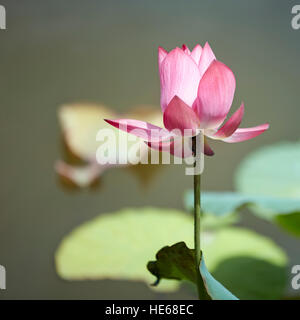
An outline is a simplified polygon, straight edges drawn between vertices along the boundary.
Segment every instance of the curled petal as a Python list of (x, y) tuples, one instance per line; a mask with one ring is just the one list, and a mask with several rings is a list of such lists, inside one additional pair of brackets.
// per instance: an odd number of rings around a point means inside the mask
[(161, 94), (161, 105), (163, 112), (167, 107), (171, 100), (176, 95), (182, 100), (189, 106), (191, 107), (196, 99), (197, 95), (197, 91), (200, 79), (198, 67), (195, 62), (191, 56), (184, 53), (182, 49), (176, 48), (171, 51), (165, 58), (162, 63), (159, 69), (160, 74)]
[(201, 128), (206, 129), (216, 128), (221, 125), (230, 109), (233, 100), (235, 88), (235, 78), (232, 71), (224, 64), (216, 60), (214, 60), (205, 73), (200, 81), (198, 92), (198, 97), (194, 107), (196, 110), (200, 120)]
[(206, 42), (202, 50), (201, 56), (199, 60), (199, 65), (200, 77), (202, 77), (210, 65), (216, 58), (208, 42)]
[(184, 136), (185, 130), (190, 129), (190, 134), (200, 127), (200, 122), (197, 115), (194, 110), (185, 103), (176, 95), (171, 101), (165, 110), (163, 117), (165, 128), (170, 131), (175, 129), (179, 129), (182, 135)]
[(217, 131), (213, 136), (216, 138), (222, 139), (230, 136), (237, 130), (242, 120), (244, 113), (244, 104), (242, 103), (240, 107), (225, 123), (221, 128), (217, 130)]
[(269, 124), (267, 123), (255, 127), (247, 128), (241, 128), (236, 130), (231, 136), (221, 140), (225, 141), (223, 142), (233, 143), (240, 142), (251, 139), (261, 134), (269, 128)]
[(156, 141), (156, 142), (172, 138), (174, 134), (164, 129), (149, 123), (143, 121), (130, 119), (114, 119), (116, 120), (103, 119), (108, 123), (117, 128), (128, 133), (130, 133), (146, 141)]
[[(194, 48), (191, 53), (191, 57), (193, 58), (197, 65), (199, 65), (201, 55), (202, 51), (202, 48), (198, 43)], [(200, 75), (201, 77), (201, 74)]]

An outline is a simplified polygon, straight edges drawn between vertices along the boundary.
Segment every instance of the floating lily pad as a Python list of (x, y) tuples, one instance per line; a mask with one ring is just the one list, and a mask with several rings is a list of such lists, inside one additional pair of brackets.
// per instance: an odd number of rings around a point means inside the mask
[[(92, 279), (96, 280), (107, 279), (142, 281), (150, 285), (156, 280), (146, 269), (147, 262), (153, 260), (156, 252), (164, 246), (183, 241), (191, 248), (193, 247), (193, 218), (185, 213), (175, 210), (152, 208), (136, 208), (108, 214), (104, 214), (78, 227), (63, 239), (56, 253), (56, 266), (58, 274), (66, 280), (77, 280)], [(221, 264), (229, 260), (244, 257), (252, 260), (256, 259), (266, 263), (266, 267), (260, 270), (261, 280), (256, 284), (257, 275), (253, 263), (241, 271), (236, 270), (235, 274), (223, 275), (215, 278), (226, 286), (234, 294), (240, 298), (270, 297), (279, 298), (285, 285), (285, 267), (287, 262), (284, 252), (270, 240), (246, 229), (238, 228), (227, 228), (220, 230), (202, 233), (202, 247), (208, 268), (213, 273), (220, 269)], [(157, 288), (163, 291), (175, 290), (180, 283), (175, 280), (163, 280)], [(270, 265), (280, 271), (281, 277), (270, 273)], [(243, 292), (237, 290), (235, 278), (240, 277), (239, 281)]]
[[(119, 212), (101, 215), (93, 220), (84, 224), (76, 229), (63, 240), (56, 253), (56, 260), (57, 272), (62, 278), (70, 280), (91, 279), (121, 279), (126, 280), (143, 281), (149, 284), (153, 283), (154, 277), (150, 275), (146, 268), (147, 262), (152, 259), (156, 251), (166, 244), (180, 241), (183, 239), (191, 245), (193, 238), (193, 221), (189, 216), (181, 212), (174, 210), (147, 208), (133, 209), (123, 210)], [(179, 284), (176, 282), (163, 281), (162, 286), (157, 289), (165, 291), (177, 289)]]
[(297, 212), (296, 212), (286, 215), (277, 215), (275, 218), (276, 223), (292, 234), (296, 236), (300, 236), (300, 210)]
[(236, 175), (236, 186), (238, 191), (244, 194), (259, 197), (255, 202), (260, 205), (257, 207), (253, 207), (253, 212), (266, 219), (275, 221), (285, 229), (295, 235), (300, 235), (300, 142), (284, 142), (265, 147), (254, 152), (247, 157), (241, 164)]
[(236, 187), (239, 192), (252, 195), (265, 195), (277, 197), (294, 198), (300, 199), (300, 142), (284, 142), (264, 147), (248, 155), (244, 161), (240, 165), (236, 174)]
[[(289, 215), (300, 210), (300, 198), (287, 198), (263, 195), (251, 195), (235, 192), (203, 192), (201, 196), (202, 204), (202, 209), (206, 214), (215, 216), (216, 217), (224, 219), (228, 221), (230, 216), (234, 222), (234, 213), (235, 213), (244, 207), (249, 207), (256, 210), (257, 214), (266, 219), (272, 219), (280, 215)], [(192, 189), (185, 194), (185, 204), (186, 208), (192, 210), (194, 198)]]
[[(203, 212), (202, 221), (206, 224), (206, 228), (210, 229), (214, 229), (222, 227), (236, 223), (240, 219), (237, 213), (236, 210), (232, 210), (231, 202), (221, 200), (225, 193), (205, 192), (201, 192), (201, 208)], [(184, 203), (185, 207), (189, 212), (193, 212), (194, 208), (194, 197), (193, 190), (190, 190), (184, 193)], [(221, 198), (217, 197), (221, 194)], [(243, 204), (241, 202), (241, 207)], [(239, 206), (239, 203), (236, 204)]]

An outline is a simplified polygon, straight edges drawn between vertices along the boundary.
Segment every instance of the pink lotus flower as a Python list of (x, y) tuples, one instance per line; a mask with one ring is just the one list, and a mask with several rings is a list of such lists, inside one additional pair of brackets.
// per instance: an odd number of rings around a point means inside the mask
[[(168, 150), (174, 155), (183, 157), (191, 155), (181, 154), (175, 154), (176, 144), (181, 143), (183, 138), (188, 139), (195, 135), (197, 129), (202, 129), (206, 137), (230, 143), (239, 142), (254, 138), (268, 129), (269, 125), (265, 124), (249, 128), (238, 128), (242, 120), (244, 112), (244, 104), (242, 103), (238, 110), (222, 125), (231, 107), (235, 90), (235, 78), (233, 72), (224, 64), (218, 60), (207, 42), (203, 48), (198, 43), (192, 51), (185, 45), (180, 48), (176, 48), (169, 52), (160, 47), (158, 49), (158, 61), (161, 90), (161, 97), (160, 102), (163, 113), (164, 129), (142, 121), (127, 119), (105, 120), (112, 125), (140, 137), (152, 148), (159, 150)], [(205, 138), (204, 151), (206, 155), (214, 155)], [(184, 134), (188, 129), (192, 134)]]

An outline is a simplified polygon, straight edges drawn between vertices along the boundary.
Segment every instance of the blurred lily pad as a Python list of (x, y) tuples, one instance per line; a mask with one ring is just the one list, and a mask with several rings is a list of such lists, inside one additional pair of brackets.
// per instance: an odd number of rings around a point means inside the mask
[(260, 259), (252, 257), (240, 255), (240, 256), (231, 257), (223, 260), (212, 273), (215, 279), (221, 281), (222, 285), (235, 294), (235, 296), (242, 300), (273, 300), (282, 299), (288, 279), (286, 267), (268, 262), (267, 259)]
[(218, 231), (218, 235), (208, 249), (203, 248), (204, 253), (208, 268), (216, 279), (222, 283), (228, 290), (241, 299), (278, 299), (282, 297), (287, 281), (287, 258), (285, 254), (272, 240), (244, 228), (231, 227)]
[[(202, 218), (206, 225), (206, 228), (211, 229), (219, 228), (228, 225), (235, 223), (239, 220), (238, 214), (236, 213), (236, 209), (244, 205), (244, 202), (239, 199), (232, 199), (235, 201), (231, 201), (232, 195), (229, 193), (205, 192), (201, 192), (201, 206), (204, 214)], [(194, 197), (193, 190), (190, 190), (184, 193), (184, 203), (185, 207), (188, 211), (192, 212), (194, 208)]]
[(238, 191), (244, 194), (258, 196), (260, 200), (256, 201), (260, 206), (253, 206), (253, 212), (266, 219), (270, 219), (276, 222), (288, 231), (296, 235), (300, 235), (300, 142), (282, 142), (262, 148), (252, 153), (242, 162), (237, 171), (236, 178), (236, 187)]
[[(96, 141), (97, 132), (101, 129), (108, 129), (115, 133), (116, 141), (116, 146), (112, 144), (111, 149), (116, 147), (118, 156), (126, 161), (127, 154), (118, 154), (119, 150), (119, 139), (126, 140), (129, 149), (138, 143), (141, 158), (148, 158), (148, 148), (141, 138), (135, 141), (128, 139), (128, 134), (109, 125), (103, 119), (118, 118), (121, 116), (106, 107), (101, 105), (86, 103), (74, 103), (61, 106), (58, 112), (59, 121), (62, 131), (63, 139), (65, 150), (65, 160), (58, 160), (55, 165), (55, 170), (63, 180), (80, 188), (84, 188), (91, 185), (108, 169), (114, 167), (123, 167), (128, 165), (120, 164), (106, 164), (100, 165), (96, 160), (96, 154), (97, 150), (101, 145), (111, 143), (108, 141)], [(162, 117), (160, 109), (155, 107), (142, 105), (136, 108), (129, 113), (122, 116), (126, 118), (129, 117), (150, 122), (160, 126), (162, 125)], [(138, 166), (137, 170), (135, 170), (143, 182), (147, 181), (154, 175), (144, 173), (146, 166)], [(154, 170), (152, 165), (151, 169), (152, 173)], [(160, 166), (156, 165), (155, 169)]]
[(281, 226), (283, 228), (292, 234), (296, 236), (300, 236), (300, 211), (298, 208), (299, 211), (286, 215), (277, 215), (275, 218), (275, 222)]
[(238, 191), (246, 194), (257, 195), (267, 195), (277, 197), (295, 198), (300, 199), (300, 142), (283, 142), (261, 148), (248, 155), (244, 161), (240, 164), (235, 177), (236, 187)]
[[(153, 260), (155, 254), (160, 248), (183, 240), (189, 247), (193, 247), (193, 221), (192, 217), (183, 212), (168, 209), (148, 208), (137, 208), (135, 209), (127, 209), (111, 214), (104, 214), (78, 227), (63, 239), (57, 250), (55, 259), (58, 274), (66, 280), (103, 279), (117, 279), (143, 281), (150, 285), (155, 279), (146, 269), (147, 262)], [(237, 271), (228, 278), (226, 274), (215, 278), (222, 283), (227, 284), (226, 287), (240, 298), (260, 296), (279, 298), (285, 285), (285, 275), (286, 257), (283, 251), (270, 240), (253, 232), (239, 228), (226, 228), (212, 232), (203, 232), (202, 237), (202, 245), (208, 267), (212, 274), (217, 271), (221, 264), (232, 259), (238, 259), (244, 256), (252, 261), (256, 259), (265, 263), (265, 267), (259, 270), (261, 277), (260, 282), (256, 283), (256, 271), (252, 263), (251, 268), (246, 265), (243, 270)], [(158, 289), (163, 291), (174, 290), (180, 285), (176, 280), (163, 280)], [(243, 286), (243, 293), (237, 290), (233, 277), (240, 277), (239, 283), (248, 283)], [(270, 266), (280, 271), (275, 276), (270, 272)]]
[[(259, 195), (251, 195), (235, 192), (203, 192), (201, 196), (202, 202), (202, 208), (205, 214), (210, 214), (220, 218), (228, 218), (242, 208), (247, 206), (253, 209), (262, 217), (268, 219), (277, 217), (279, 215), (289, 215), (297, 211), (300, 211), (300, 198), (287, 198)], [(193, 191), (191, 190), (185, 194), (185, 206), (189, 209), (193, 209)]]
[[(112, 279), (135, 280), (143, 281), (149, 284), (153, 282), (153, 278), (146, 269), (146, 264), (152, 258), (156, 251), (167, 243), (172, 242), (177, 242), (184, 239), (191, 245), (193, 237), (193, 223), (190, 217), (185, 214), (175, 210), (147, 208), (140, 209), (133, 209), (123, 210), (119, 212), (101, 215), (93, 220), (84, 224), (76, 229), (63, 240), (56, 253), (56, 260), (57, 272), (62, 278), (71, 280), (90, 279)], [(159, 289), (163, 291), (173, 290), (178, 287), (178, 282), (163, 281)]]

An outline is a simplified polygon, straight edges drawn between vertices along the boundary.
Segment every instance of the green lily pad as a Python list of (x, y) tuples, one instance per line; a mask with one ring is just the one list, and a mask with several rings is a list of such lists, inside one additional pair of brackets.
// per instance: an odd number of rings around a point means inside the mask
[(287, 258), (285, 254), (272, 240), (244, 228), (230, 227), (219, 231), (215, 239), (208, 248), (203, 247), (206, 262), (215, 279), (219, 281), (231, 292), (242, 300), (247, 299), (281, 299), (287, 282)]
[(245, 160), (240, 165), (236, 174), (236, 187), (238, 191), (246, 194), (257, 195), (267, 195), (277, 197), (293, 198), (300, 199), (300, 142), (283, 142), (261, 148), (247, 156)]
[[(251, 195), (235, 192), (205, 192), (201, 195), (202, 203), (202, 208), (204, 212), (224, 219), (228, 216), (227, 222), (232, 215), (244, 207), (248, 207), (254, 209), (262, 218), (271, 219), (275, 218), (279, 215), (289, 215), (300, 210), (300, 198), (286, 198), (263, 195)], [(185, 205), (187, 209), (192, 209), (194, 199), (192, 190), (185, 193)]]
[[(63, 239), (57, 250), (55, 258), (57, 271), (60, 277), (67, 280), (82, 280), (89, 279), (94, 280), (109, 279), (141, 281), (151, 284), (156, 280), (146, 269), (147, 262), (153, 260), (155, 253), (164, 246), (183, 241), (190, 247), (193, 247), (193, 218), (185, 213), (176, 210), (153, 208), (136, 208), (108, 214), (103, 214), (96, 218), (79, 226)], [(226, 228), (222, 230), (218, 230), (202, 233), (202, 247), (208, 268), (216, 279), (225, 285), (233, 293), (240, 298), (270, 297), (279, 298), (285, 285), (285, 268), (287, 261), (284, 253), (274, 242), (253, 232), (239, 228)], [(214, 272), (219, 270), (220, 265), (231, 259), (240, 257), (246, 257), (253, 260), (258, 259), (264, 262), (269, 266), (277, 267), (284, 276), (274, 278), (267, 267), (260, 271), (262, 278), (258, 284), (255, 280), (257, 276), (252, 263), (251, 268), (244, 267), (244, 270), (238, 270), (233, 274), (221, 274), (221, 277), (215, 277)], [(176, 290), (180, 283), (175, 280), (162, 280), (157, 289), (164, 291)], [(234, 280), (240, 274), (239, 284)], [(264, 279), (271, 279), (271, 286), (269, 281), (265, 282)], [(244, 292), (237, 290), (241, 286)]]
[[(237, 214), (236, 215), (236, 210), (232, 210), (232, 203), (229, 198), (231, 197), (230, 193), (226, 193), (226, 198), (225, 193), (207, 192), (201, 192), (201, 207), (204, 213), (202, 217), (203, 224), (205, 224), (206, 229), (214, 229), (226, 226), (238, 222), (239, 218)], [(184, 193), (184, 203), (187, 210), (191, 212), (194, 210), (194, 197), (193, 190), (190, 190)], [(235, 202), (236, 206), (241, 206), (245, 203), (240, 199), (241, 203), (240, 205), (238, 201)], [(221, 195), (221, 198), (218, 197)]]
[(287, 281), (287, 272), (286, 267), (268, 262), (268, 259), (265, 259), (250, 257), (246, 255), (241, 255), (225, 259), (214, 269), (212, 275), (217, 279), (221, 281), (223, 286), (227, 288), (242, 300), (268, 300), (281, 299), (284, 295), (284, 291)]
[(286, 215), (277, 215), (275, 218), (276, 223), (292, 234), (296, 236), (300, 236), (300, 210), (297, 212), (296, 212)]
[[(191, 245), (193, 240), (193, 220), (186, 214), (176, 210), (148, 208), (135, 209), (126, 209), (119, 212), (101, 215), (77, 228), (64, 238), (56, 253), (56, 266), (58, 274), (63, 278), (69, 280), (98, 279), (106, 279), (143, 281), (150, 285), (155, 279), (149, 273), (146, 268), (147, 262), (152, 259), (156, 251), (167, 243), (184, 240)], [(172, 291), (177, 289), (179, 285), (177, 281), (162, 281), (162, 285), (157, 289), (163, 291)]]
[(258, 150), (249, 155), (241, 164), (237, 170), (236, 179), (236, 187), (239, 192), (247, 195), (256, 196), (252, 198), (259, 206), (253, 206), (253, 212), (263, 218), (275, 221), (286, 230), (296, 235), (300, 236), (300, 142), (282, 142)]

